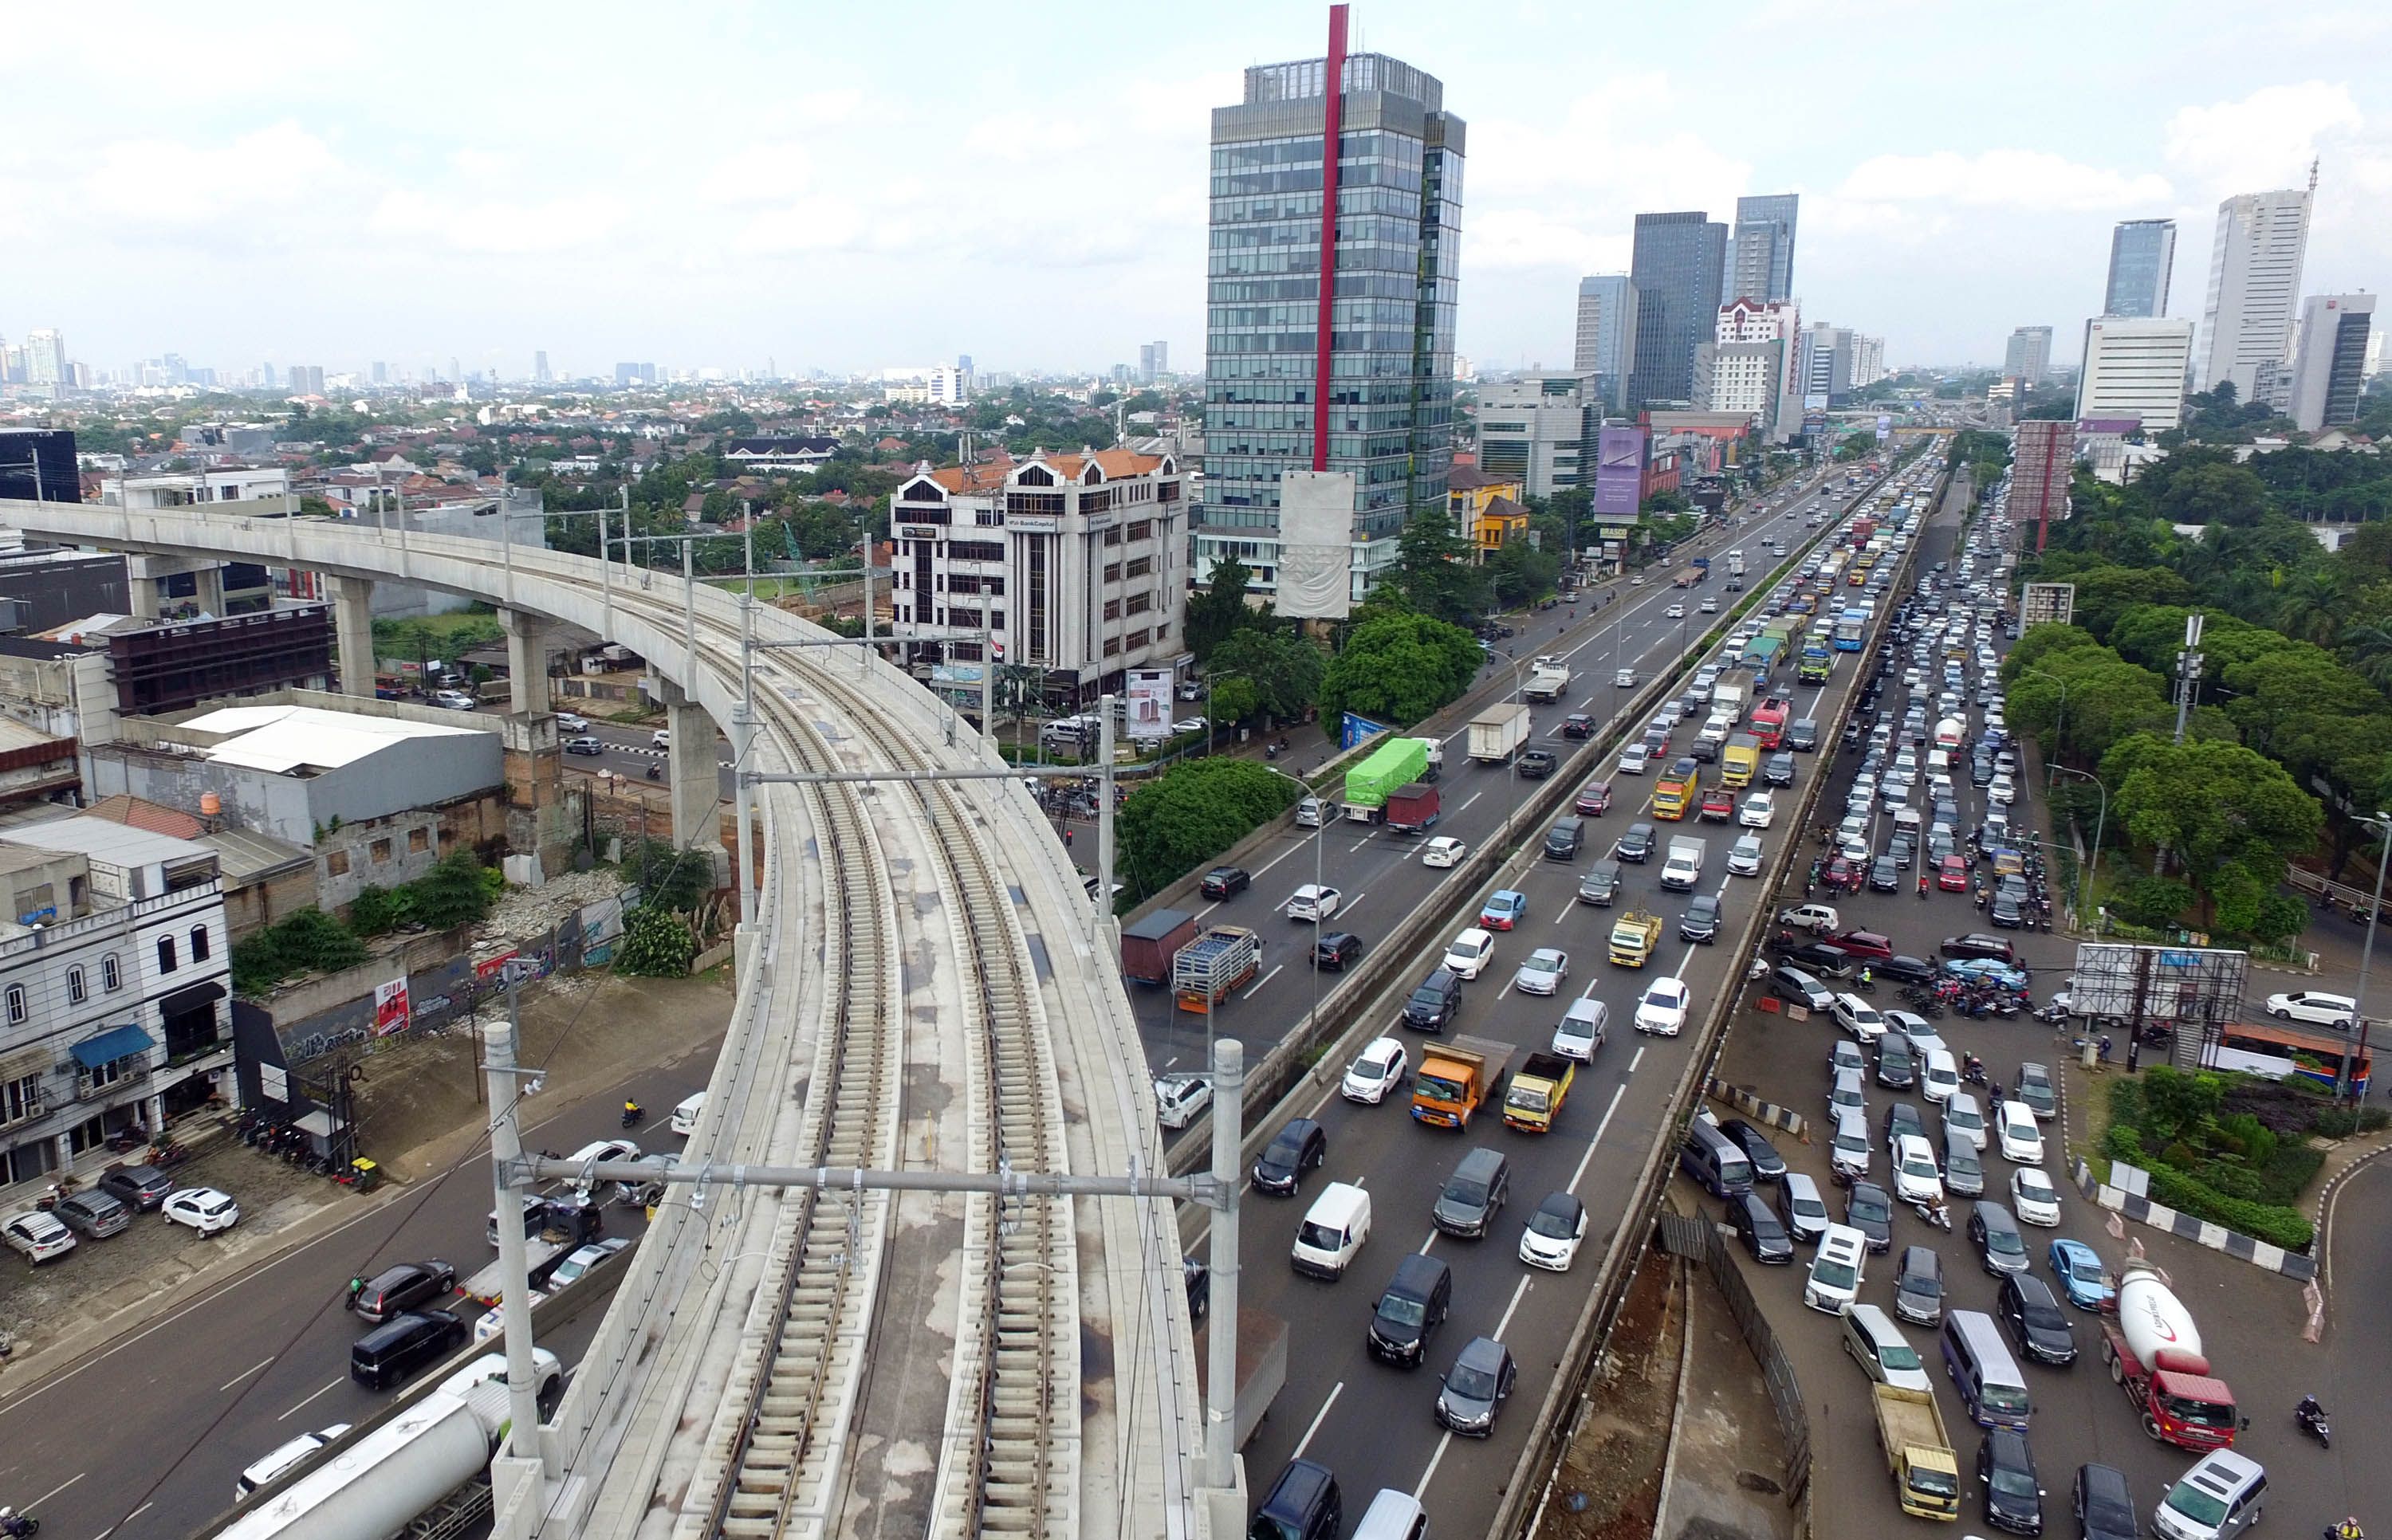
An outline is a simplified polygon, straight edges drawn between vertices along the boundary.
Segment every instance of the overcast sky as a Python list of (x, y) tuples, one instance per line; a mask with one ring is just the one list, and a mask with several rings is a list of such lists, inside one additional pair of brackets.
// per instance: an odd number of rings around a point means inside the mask
[[(169, 350), (224, 370), (290, 362), (527, 371), (536, 347), (563, 373), (638, 358), (683, 367), (874, 369), (972, 356), (981, 369), (1105, 368), (1160, 337), (1183, 371), (1202, 366), (1207, 109), (1237, 100), (1243, 66), (1321, 53), (1327, 7), (1213, 0), (1190, 6), (920, 5), (211, 6), (12, 8), (0, 158), (0, 336), (58, 326), (72, 356), (107, 369)], [(2392, 6), (1852, 3), (1667, 6), (1358, 0), (1358, 42), (1435, 72), (1468, 125), (1459, 349), (1484, 368), (1568, 362), (1576, 277), (1626, 268), (1635, 212), (1696, 208), (1727, 219), (1739, 192), (1801, 193), (1796, 280), (1805, 315), (1885, 335), (1889, 363), (1996, 360), (2012, 325), (2053, 324), (2057, 359), (2072, 362), (2100, 296), (2111, 224), (2127, 216), (2180, 220), (2172, 311), (2198, 317), (2218, 198), (2301, 183), (2313, 153), (2324, 161), (2304, 290), (2378, 288), (2392, 277)]]

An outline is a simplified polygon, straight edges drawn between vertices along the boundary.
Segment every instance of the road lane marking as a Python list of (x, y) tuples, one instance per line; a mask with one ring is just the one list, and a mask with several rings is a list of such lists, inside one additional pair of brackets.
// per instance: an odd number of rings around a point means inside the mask
[(1511, 1301), (1491, 1335), (1499, 1341), (1502, 1340), (1505, 1329), (1532, 1280), (1533, 1275), (1524, 1274), (1520, 1278)]
[(1417, 1249), (1417, 1254), (1426, 1255), (1441, 1233), (1433, 1227)]
[(1483, 789), (1475, 793), (1461, 805), (1455, 811), (1458, 818), (1485, 795), (1485, 791)]
[(1420, 1502), (1444, 1455), (1452, 1443), (1453, 1434), (1450, 1430), (1443, 1432), (1437, 1446), (1412, 1494), (1415, 1502)]
[(1640, 1043), (1633, 1054), (1627, 1074), (1632, 1075), (1636, 1071), (1646, 1050), (1647, 1044)]
[(278, 1417), (277, 1420), (285, 1420), (301, 1410), (306, 1405), (343, 1383), (343, 1379), (335, 1379), (292, 1406)]
[(1358, 853), (1372, 842), (1367, 835), (1349, 848), (1349, 855)]
[(1259, 980), (1243, 992), (1241, 998), (1249, 1000), (1284, 969), (1286, 964), (1282, 964), (1274, 967)]
[(43, 1506), (84, 1479), (85, 1473), (79, 1473), (41, 1496), (23, 1506), (28, 1508)]
[(94, 1540), (107, 1540), (110, 1536), (154, 1506), (154, 1502), (146, 1502), (136, 1509), (118, 1524), (101, 1532)]
[(274, 1356), (270, 1355), (256, 1365), (236, 1376), (220, 1387), (220, 1391), (229, 1390), (235, 1385), (275, 1362)]
[(1614, 1094), (1593, 1135), (1588, 1142), (1580, 1160), (1565, 1190), (1573, 1192), (1584, 1175), (1595, 1149), (1599, 1145), (1624, 1094), (1625, 1087), (1624, 1083), (1615, 1088)]
[(1342, 1379), (1334, 1386), (1294, 1449), (1291, 1458), (1301, 1458), (1312, 1439), (1345, 1387)]

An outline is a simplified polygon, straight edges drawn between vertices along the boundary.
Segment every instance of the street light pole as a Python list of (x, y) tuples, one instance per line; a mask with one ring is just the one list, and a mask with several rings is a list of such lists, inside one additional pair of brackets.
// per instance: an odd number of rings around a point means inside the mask
[(2354, 1013), (2358, 1019), (2360, 1033), (2356, 1061), (2346, 1055), (2344, 1073), (2358, 1100), (2356, 1079), (2357, 1065), (2366, 1059), (2369, 1033), (2364, 997), (2372, 965), (2372, 951), (2380, 924), (2387, 868), (2392, 870), (2392, 815), (2379, 810), (2372, 818), (2361, 821), (2371, 829), (2381, 828), (2385, 837), (2362, 952), (2362, 960), (2354, 998)]
[(2065, 773), (2084, 778), (2095, 784), (2100, 795), (2096, 830), (2087, 869), (2080, 874), (2078, 901), (2075, 907), (2081, 922), (2088, 898), (2091, 876), (2098, 874), (2098, 862), (2105, 828), (2107, 792), (2106, 784), (2090, 772), (2063, 766), (2048, 765), (2047, 789), (2052, 773)]

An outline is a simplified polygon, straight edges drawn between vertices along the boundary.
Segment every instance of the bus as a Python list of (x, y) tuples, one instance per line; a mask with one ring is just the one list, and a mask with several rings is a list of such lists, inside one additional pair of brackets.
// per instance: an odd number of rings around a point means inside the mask
[(1838, 652), (1860, 652), (1864, 646), (1867, 615), (1859, 608), (1848, 608), (1841, 613), (1835, 624), (1833, 633), (1833, 645)]
[(2246, 1072), (2277, 1081), (2296, 1076), (2328, 1089), (2337, 1089), (2347, 1054), (2356, 1060), (2355, 1083), (2358, 1095), (2364, 1097), (2372, 1073), (2372, 1054), (2361, 1055), (2339, 1037), (2272, 1024), (2231, 1024), (2222, 1028), (2216, 1044), (2204, 1042), (2202, 1056), (2204, 1068)]

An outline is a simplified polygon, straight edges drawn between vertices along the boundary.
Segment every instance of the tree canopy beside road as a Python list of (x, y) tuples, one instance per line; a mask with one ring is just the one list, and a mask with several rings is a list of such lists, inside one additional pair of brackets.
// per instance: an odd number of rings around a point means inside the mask
[(1298, 782), (1254, 761), (1232, 757), (1214, 757), (1183, 762), (1133, 792), (1123, 808), (1115, 828), (1120, 879), (1128, 903), (1139, 901), (1224, 852), (1262, 823), (1280, 815), (1302, 795)]
[(1386, 611), (1361, 622), (1348, 636), (1344, 649), (1327, 666), (1320, 691), (1320, 720), (1324, 732), (1335, 736), (1346, 711), (1394, 726), (1410, 726), (1460, 696), (1476, 676), (1485, 660), (1485, 653), (1470, 631), (1424, 614)]

